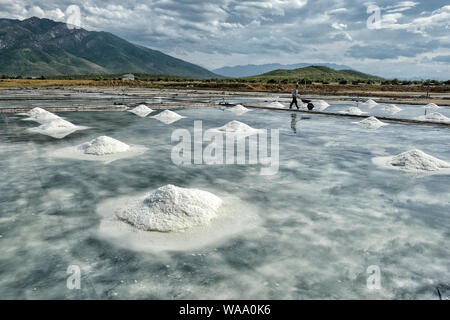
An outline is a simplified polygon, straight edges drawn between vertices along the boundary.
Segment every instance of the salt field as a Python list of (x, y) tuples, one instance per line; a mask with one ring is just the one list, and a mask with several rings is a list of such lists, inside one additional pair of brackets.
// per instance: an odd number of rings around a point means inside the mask
[[(218, 97), (190, 96), (166, 92), (125, 98), (113, 91), (76, 98), (77, 102), (43, 100), (38, 104), (41, 108), (82, 103), (86, 105), (111, 105), (120, 101), (131, 106), (120, 111), (76, 112), (54, 112), (41, 121), (23, 121), (28, 116), (12, 113), (0, 113), (0, 210), (0, 296), (5, 299), (370, 299), (438, 299), (437, 287), (444, 298), (450, 298), (450, 215), (450, 127), (443, 125), (425, 125), (376, 119), (380, 117), (415, 120), (437, 112), (444, 117), (450, 117), (450, 109), (400, 104), (395, 105), (320, 99), (316, 111), (343, 114), (339, 116), (261, 109), (253, 107), (288, 108), (288, 102), (267, 97), (237, 95), (227, 100), (243, 105), (217, 106)], [(275, 175), (260, 175), (262, 164), (203, 164), (177, 165), (172, 160), (174, 130), (187, 130), (194, 136), (194, 122), (200, 120), (204, 130), (251, 136), (263, 129), (279, 131), (279, 168)], [(81, 290), (67, 290), (68, 266), (78, 266), (81, 270)], [(381, 289), (371, 291), (367, 284), (370, 266), (377, 266), (381, 273)], [(63, 123), (77, 126), (68, 135), (48, 134), (49, 126)], [(0, 108), (22, 107), (35, 108), (35, 101), (0, 101)], [(177, 100), (203, 102), (201, 107), (180, 108)], [(356, 120), (345, 113), (364, 115)], [(51, 93), (64, 101), (64, 93)], [(430, 119), (446, 120), (434, 114)]]

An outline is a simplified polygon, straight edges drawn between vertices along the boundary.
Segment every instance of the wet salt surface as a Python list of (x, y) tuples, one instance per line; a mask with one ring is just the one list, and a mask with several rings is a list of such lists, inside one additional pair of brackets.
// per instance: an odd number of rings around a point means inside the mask
[[(351, 119), (310, 114), (304, 121), (298, 114), (297, 135), (291, 129), (291, 113), (255, 110), (239, 117), (240, 121), (254, 128), (280, 128), (280, 172), (274, 176), (260, 176), (259, 166), (175, 166), (170, 159), (172, 129), (185, 128), (192, 132), (194, 120), (203, 119), (203, 129), (220, 127), (237, 118), (232, 113), (215, 109), (176, 110), (184, 118), (170, 126), (148, 118), (140, 118), (126, 112), (63, 113), (59, 115), (71, 122), (87, 126), (91, 129), (76, 132), (62, 140), (26, 133), (26, 129), (35, 124), (22, 121), (15, 115), (0, 115), (0, 167), (1, 194), (0, 227), (2, 254), (0, 258), (0, 298), (73, 298), (114, 299), (164, 298), (307, 299), (437, 299), (436, 285), (446, 298), (450, 268), (448, 243), (450, 226), (449, 175), (432, 175), (417, 179), (403, 172), (377, 167), (371, 158), (395, 155), (416, 148), (444, 161), (450, 161), (450, 131), (446, 128), (392, 123), (373, 132), (353, 124)], [(254, 230), (227, 235), (219, 241), (192, 248), (179, 247), (175, 250), (147, 251), (116, 243), (100, 236), (103, 219), (97, 212), (104, 203), (146, 193), (167, 184), (231, 195), (255, 210), (260, 221)], [(53, 158), (47, 156), (49, 152), (89, 141), (101, 135), (111, 136), (127, 143), (147, 147), (149, 151), (136, 157), (116, 161), (107, 166), (97, 162)], [(368, 291), (366, 267), (378, 264), (382, 273), (382, 290)], [(66, 269), (70, 265), (79, 265), (81, 269), (81, 290), (68, 290)]]

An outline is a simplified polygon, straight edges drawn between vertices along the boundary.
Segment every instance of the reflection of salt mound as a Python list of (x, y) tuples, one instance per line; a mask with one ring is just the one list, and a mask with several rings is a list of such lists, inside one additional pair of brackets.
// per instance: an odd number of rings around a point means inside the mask
[(87, 128), (85, 127), (77, 126), (65, 120), (58, 118), (59, 119), (52, 120), (43, 124), (38, 127), (28, 129), (28, 131), (33, 133), (37, 133), (50, 136), (59, 139), (63, 138), (68, 135), (78, 130), (83, 130)]
[(409, 172), (430, 172), (441, 171), (439, 170), (450, 168), (450, 164), (442, 160), (436, 158), (427, 154), (422, 151), (417, 149), (413, 149), (393, 157), (389, 157), (375, 158), (374, 162), (378, 164), (383, 165), (396, 169)]
[(50, 112), (38, 107), (36, 107), (26, 113), (29, 117), (27, 120), (38, 122), (38, 123), (43, 124), (53, 120), (61, 119), (60, 117)]
[(440, 107), (434, 103), (429, 103), (431, 104), (428, 104), (423, 107), (424, 109), (435, 110), (440, 109)]
[(351, 107), (349, 108), (348, 109), (344, 111), (343, 111), (338, 112), (342, 114), (357, 115), (361, 115), (367, 113), (362, 111), (357, 107)]
[(128, 145), (117, 140), (106, 136), (101, 136), (91, 141), (86, 143), (79, 146), (80, 150), (81, 150), (86, 154), (90, 154), (99, 156), (124, 152), (129, 150), (130, 148)]
[(312, 101), (313, 106), (314, 104), (315, 110), (322, 111), (326, 109), (331, 105), (326, 102), (327, 101), (321, 100), (314, 100), (316, 101)]
[(386, 107), (384, 109), (385, 112), (390, 114), (393, 115), (401, 111), (402, 111), (402, 109), (393, 104), (389, 104), (391, 105), (386, 105)]
[(433, 113), (418, 117), (415, 119), (422, 121), (428, 121), (444, 123), (448, 123), (450, 122), (450, 118), (447, 117), (438, 112), (435, 112)]
[(273, 102), (268, 105), (267, 106), (267, 107), (272, 108), (285, 108), (285, 105), (284, 105), (277, 101)]
[(217, 128), (218, 131), (223, 132), (227, 134), (240, 135), (244, 135), (246, 136), (255, 134), (259, 132), (261, 130), (255, 129), (253, 128), (244, 123), (234, 120), (221, 127)]
[(152, 117), (166, 124), (170, 124), (175, 122), (183, 118), (185, 118), (184, 117), (172, 111), (168, 110), (164, 110), (164, 111), (155, 116)]
[(140, 105), (129, 111), (130, 112), (141, 117), (145, 117), (149, 114), (153, 112), (153, 110), (149, 108), (145, 105)]
[(378, 103), (371, 99), (367, 100), (366, 102), (362, 103), (362, 105), (371, 109), (378, 105)]
[(119, 218), (129, 223), (140, 230), (166, 232), (182, 231), (197, 226), (202, 226), (207, 224), (218, 215), (218, 210), (222, 204), (222, 200), (211, 193), (201, 190), (180, 188), (172, 185), (168, 185), (158, 189), (136, 204), (117, 213)]
[(242, 115), (248, 112), (250, 110), (248, 109), (243, 106), (239, 104), (229, 109), (232, 112), (237, 115)]
[(365, 119), (359, 122), (354, 122), (357, 124), (368, 129), (377, 129), (383, 126), (384, 126), (388, 125), (386, 123), (382, 122), (375, 117), (371, 116), (371, 117)]

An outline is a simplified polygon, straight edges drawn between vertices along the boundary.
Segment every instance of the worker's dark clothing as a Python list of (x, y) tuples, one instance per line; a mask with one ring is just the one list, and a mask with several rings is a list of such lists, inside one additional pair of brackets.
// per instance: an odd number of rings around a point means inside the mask
[(299, 109), (298, 102), (297, 103), (298, 90), (299, 89), (295, 88), (292, 93), (292, 96), (293, 98), (289, 108), (291, 109), (294, 103), (296, 105), (297, 109)]
[(299, 109), (298, 102), (297, 103), (297, 98), (295, 97), (293, 97), (293, 99), (291, 103), (290, 104), (290, 110), (294, 104), (296, 105), (297, 109)]

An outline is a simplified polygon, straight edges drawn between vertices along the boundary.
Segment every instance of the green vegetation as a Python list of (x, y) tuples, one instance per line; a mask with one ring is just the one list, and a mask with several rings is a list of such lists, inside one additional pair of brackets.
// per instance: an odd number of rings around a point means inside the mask
[(384, 79), (374, 76), (351, 70), (336, 70), (323, 66), (311, 66), (309, 67), (301, 68), (293, 70), (282, 70), (282, 69), (269, 72), (261, 75), (243, 78), (244, 80), (269, 83), (304, 83), (319, 82), (324, 84), (333, 83), (338, 83), (347, 84), (348, 82), (355, 83), (361, 83), (359, 82), (367, 83), (368, 81), (379, 82)]

